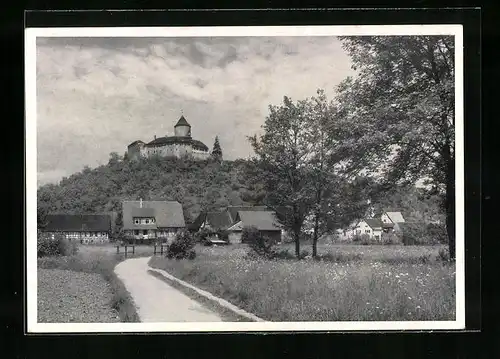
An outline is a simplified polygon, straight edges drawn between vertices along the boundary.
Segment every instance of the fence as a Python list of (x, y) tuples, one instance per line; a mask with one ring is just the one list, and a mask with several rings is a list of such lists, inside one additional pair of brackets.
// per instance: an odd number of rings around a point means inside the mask
[[(166, 250), (167, 244), (156, 244), (152, 246), (148, 245), (148, 246), (141, 245), (137, 246), (137, 254), (142, 255), (147, 254), (151, 254), (151, 249), (154, 255), (163, 255)], [(136, 245), (132, 244), (133, 245), (116, 245), (116, 255), (121, 253), (125, 255), (125, 257), (136, 254)]]

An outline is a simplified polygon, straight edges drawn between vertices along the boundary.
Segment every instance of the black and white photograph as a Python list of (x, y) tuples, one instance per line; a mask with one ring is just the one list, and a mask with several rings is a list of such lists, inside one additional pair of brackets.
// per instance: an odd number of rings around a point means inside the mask
[(27, 28), (26, 35), (27, 320), (29, 332), (155, 332), (348, 330), (465, 329), (463, 42), (461, 25), (386, 25), (382, 26), (342, 26), (71, 28)]

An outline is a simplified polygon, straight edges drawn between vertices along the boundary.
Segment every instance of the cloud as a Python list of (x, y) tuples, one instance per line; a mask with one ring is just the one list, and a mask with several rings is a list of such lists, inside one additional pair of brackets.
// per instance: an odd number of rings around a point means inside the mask
[(80, 170), (86, 165), (95, 166), (106, 162), (112, 150), (123, 154), (128, 144), (137, 139), (147, 140), (171, 133), (182, 109), (193, 128), (193, 136), (211, 147), (217, 134), (226, 158), (232, 159), (251, 155), (251, 150), (245, 136), (258, 132), (266, 117), (268, 105), (281, 103), (284, 94), (297, 100), (314, 95), (317, 88), (324, 88), (331, 97), (335, 85), (352, 73), (349, 60), (335, 37), (283, 37), (201, 38), (61, 38), (37, 39), (37, 111), (39, 176), (56, 181), (65, 173), (70, 174)]

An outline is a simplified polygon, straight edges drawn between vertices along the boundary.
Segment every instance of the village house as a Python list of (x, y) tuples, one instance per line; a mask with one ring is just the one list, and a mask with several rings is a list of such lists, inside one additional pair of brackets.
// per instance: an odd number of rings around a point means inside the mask
[(205, 228), (216, 230), (225, 230), (236, 223), (236, 220), (238, 211), (272, 211), (266, 206), (228, 206), (222, 211), (204, 212), (206, 211), (201, 212), (195, 220), (190, 226), (190, 230), (196, 231)]
[(395, 231), (396, 232), (401, 232), (402, 228), (401, 223), (405, 223), (405, 220), (401, 212), (397, 211), (387, 211), (383, 213), (382, 213), (381, 217), (380, 217), (383, 224), (383, 229), (386, 233)]
[(185, 224), (182, 206), (178, 201), (144, 201), (141, 199), (138, 201), (124, 201), (122, 205), (123, 211), (123, 230), (126, 237), (134, 239), (138, 243), (151, 243), (159, 241), (163, 242), (167, 242), (171, 240), (175, 237), (176, 233), (185, 228)]
[(201, 212), (190, 227), (190, 229), (196, 231), (202, 229), (210, 229), (215, 231), (220, 230), (225, 230), (230, 227), (233, 223), (229, 211), (225, 210), (220, 212)]
[(274, 212), (268, 210), (264, 211), (260, 210), (256, 210), (248, 211), (246, 210), (236, 211), (235, 220), (235, 224), (228, 228), (230, 243), (242, 243), (242, 232), (245, 227), (255, 227), (261, 234), (271, 238), (275, 243), (281, 242), (282, 236), (282, 229)]
[(208, 147), (200, 141), (193, 139), (191, 135), (191, 126), (187, 121), (182, 115), (174, 127), (174, 136), (157, 137), (155, 135), (153, 140), (147, 143), (140, 140), (137, 140), (128, 145), (127, 150), (127, 154), (130, 159), (137, 159), (143, 157), (161, 156), (162, 157), (173, 157), (180, 158), (186, 156), (202, 160), (207, 159), (210, 155)]
[(241, 242), (241, 235), (244, 227), (254, 226), (263, 233), (273, 238), (277, 241), (281, 241), (282, 234), (282, 230), (275, 213), (268, 206), (229, 206), (222, 211), (216, 212), (201, 212), (190, 227), (190, 231), (197, 231), (201, 229), (210, 229), (215, 231), (222, 230), (227, 230), (229, 233), (229, 238), (230, 242)]
[(82, 244), (92, 244), (109, 242), (112, 226), (112, 216), (108, 214), (49, 214), (46, 218), (46, 225), (43, 230), (47, 234), (54, 239), (56, 234), (61, 234), (67, 239), (71, 241), (75, 241)]
[(382, 223), (379, 219), (371, 218), (369, 219), (363, 219), (355, 222), (350, 226), (346, 229), (340, 229), (336, 231), (337, 237), (341, 240), (345, 241), (349, 241), (358, 236), (367, 235), (370, 239), (377, 240), (381, 240), (383, 230)]

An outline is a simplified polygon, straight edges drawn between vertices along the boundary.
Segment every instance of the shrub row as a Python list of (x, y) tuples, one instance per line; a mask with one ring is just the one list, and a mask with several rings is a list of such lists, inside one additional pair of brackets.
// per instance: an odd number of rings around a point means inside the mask
[(53, 239), (51, 235), (42, 233), (38, 233), (37, 242), (37, 257), (56, 256), (67, 256), (74, 255), (78, 253), (78, 246), (76, 242), (72, 242), (67, 239), (61, 234), (55, 234)]

